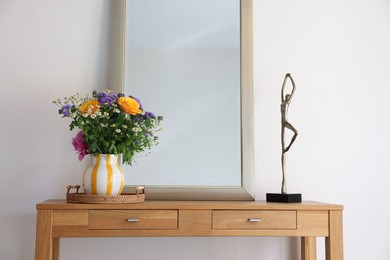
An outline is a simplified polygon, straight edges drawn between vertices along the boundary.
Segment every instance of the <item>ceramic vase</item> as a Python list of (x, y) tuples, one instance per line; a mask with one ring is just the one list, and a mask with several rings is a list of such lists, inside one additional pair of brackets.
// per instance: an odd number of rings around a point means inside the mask
[(93, 195), (108, 195), (106, 196), (120, 195), (123, 189), (124, 185), (124, 176), (121, 168), (118, 163), (118, 156), (113, 154), (99, 154), (96, 156), (94, 156), (91, 164), (85, 171), (83, 177), (83, 187), (86, 194)]

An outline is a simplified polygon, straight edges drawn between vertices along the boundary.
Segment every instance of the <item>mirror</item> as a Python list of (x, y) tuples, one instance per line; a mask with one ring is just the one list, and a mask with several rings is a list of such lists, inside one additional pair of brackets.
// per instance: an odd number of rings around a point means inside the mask
[(133, 166), (123, 165), (126, 185), (145, 185), (147, 199), (249, 200), (253, 200), (253, 104), (251, 18), (251, 0), (128, 0), (113, 2), (112, 41), (110, 80), (116, 91), (135, 96), (140, 98), (146, 110), (164, 116), (163, 126), (165, 130), (160, 133), (160, 145), (152, 148), (152, 153), (146, 157), (139, 156)]

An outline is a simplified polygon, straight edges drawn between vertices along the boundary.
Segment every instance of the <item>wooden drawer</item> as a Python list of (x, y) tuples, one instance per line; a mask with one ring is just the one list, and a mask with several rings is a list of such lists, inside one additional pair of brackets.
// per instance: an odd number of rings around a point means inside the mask
[(89, 210), (88, 225), (89, 229), (112, 230), (118, 229), (125, 230), (175, 230), (178, 226), (178, 210)]
[(226, 229), (230, 230), (235, 229), (296, 229), (297, 223), (296, 211), (273, 211), (255, 210), (251, 211), (241, 210), (214, 210), (212, 220), (213, 225), (213, 229)]

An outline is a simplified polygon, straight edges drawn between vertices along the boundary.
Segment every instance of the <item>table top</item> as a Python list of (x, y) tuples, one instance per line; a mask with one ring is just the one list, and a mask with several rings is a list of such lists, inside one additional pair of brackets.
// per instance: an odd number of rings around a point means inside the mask
[(156, 200), (154, 201), (148, 200), (142, 203), (126, 204), (80, 204), (68, 203), (63, 199), (50, 199), (37, 204), (36, 207), (39, 210), (68, 209), (214, 209), (257, 210), (344, 210), (342, 205), (311, 201), (304, 201), (300, 203), (271, 203), (263, 201), (178, 201)]

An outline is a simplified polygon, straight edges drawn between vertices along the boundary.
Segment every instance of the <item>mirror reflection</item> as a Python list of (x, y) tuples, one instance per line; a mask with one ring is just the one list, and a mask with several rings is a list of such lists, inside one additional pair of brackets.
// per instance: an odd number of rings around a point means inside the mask
[(140, 156), (135, 158), (136, 162), (133, 166), (123, 166), (127, 185), (241, 186), (240, 61), (240, 0), (126, 0), (126, 32), (124, 93), (129, 93), (141, 99), (146, 110), (164, 116), (163, 126), (164, 131), (160, 133), (160, 144), (152, 149), (152, 153), (146, 157)]

